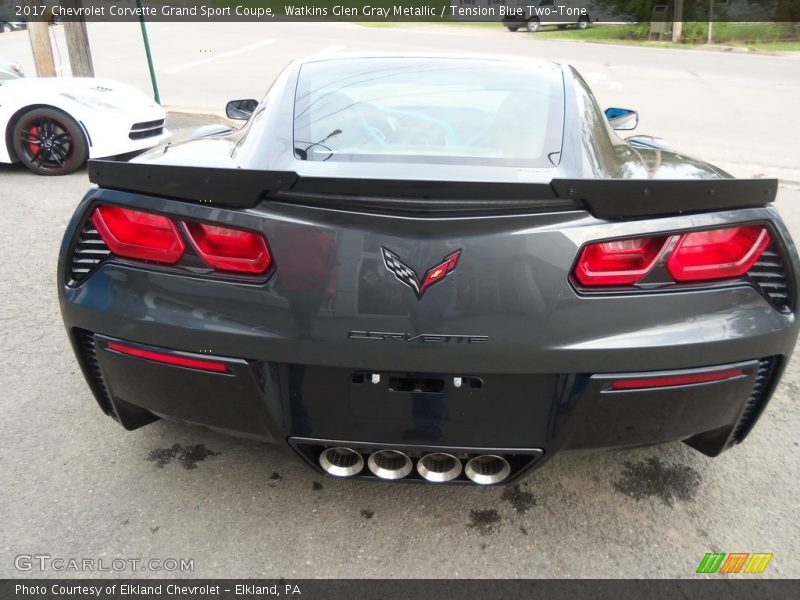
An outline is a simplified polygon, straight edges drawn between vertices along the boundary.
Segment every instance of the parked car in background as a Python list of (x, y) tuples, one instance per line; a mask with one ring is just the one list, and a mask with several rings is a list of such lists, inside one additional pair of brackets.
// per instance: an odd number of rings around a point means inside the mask
[[(537, 3), (524, 0), (518, 3), (522, 10), (518, 15), (504, 17), (503, 23), (509, 31), (515, 32), (519, 29), (523, 28), (530, 32), (535, 32), (544, 26), (554, 26), (562, 30), (572, 25), (581, 30), (588, 28), (593, 20), (592, 16), (589, 12), (585, 2), (570, 0), (541, 0)], [(526, 8), (532, 6), (533, 10)]]
[[(18, 10), (17, 5), (25, 3), (17, 2), (12, 4), (12, 0), (0, 0), (0, 33), (6, 33), (27, 28), (27, 22), (24, 20), (20, 20), (17, 14)], [(45, 3), (36, 3), (40, 5)]]
[(24, 78), (25, 74), (23, 68), (19, 63), (2, 58), (0, 58), (0, 82), (7, 80)]
[(28, 24), (24, 21), (8, 21), (0, 20), (0, 33), (6, 33), (14, 31), (26, 29)]
[(165, 110), (139, 90), (129, 85), (110, 80), (91, 78), (25, 78), (15, 77), (0, 82), (0, 131), (5, 133), (5, 143), (0, 143), (0, 163), (21, 162), (33, 172), (44, 175), (61, 175), (69, 173), (83, 165), (88, 158), (112, 157), (152, 148), (166, 140), (169, 134), (165, 127)]

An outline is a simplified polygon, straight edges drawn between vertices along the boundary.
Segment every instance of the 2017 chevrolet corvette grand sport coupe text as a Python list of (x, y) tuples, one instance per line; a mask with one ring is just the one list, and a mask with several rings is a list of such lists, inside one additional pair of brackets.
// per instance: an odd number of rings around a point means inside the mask
[(67, 229), (60, 255), (58, 285), (64, 321), (88, 384), (102, 410), (130, 431), (162, 417), (286, 445), (311, 466), (334, 476), (481, 484), (507, 482), (562, 450), (643, 445), (680, 440), (712, 457), (744, 440), (765, 408), (797, 339), (798, 254), (774, 206), (777, 180), (735, 180), (718, 168), (669, 150), (663, 141), (645, 136), (621, 139), (613, 130), (635, 127), (637, 113), (623, 109), (601, 111), (583, 80), (571, 66), (492, 57), (345, 56), (291, 63), (261, 101), (233, 101), (228, 116), (247, 119), (241, 130), (207, 126), (187, 142), (154, 149), (130, 163), (94, 161), (89, 165), (90, 188)]

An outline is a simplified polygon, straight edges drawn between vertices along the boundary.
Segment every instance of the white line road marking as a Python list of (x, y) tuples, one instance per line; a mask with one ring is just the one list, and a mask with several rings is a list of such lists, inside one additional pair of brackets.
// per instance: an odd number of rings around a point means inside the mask
[(206, 64), (218, 59), (233, 56), (251, 51), (275, 42), (275, 39), (270, 38), (237, 49), (217, 54), (214, 56), (193, 61), (165, 70), (164, 73), (169, 74), (174, 74), (198, 66)]
[(609, 78), (606, 74), (598, 72), (588, 72), (585, 76), (588, 80), (592, 82), (606, 80)]
[(610, 79), (607, 74), (598, 72), (588, 72), (585, 77), (591, 82), (593, 86), (597, 86), (602, 85), (608, 89), (619, 89), (625, 87), (622, 83), (618, 81)]

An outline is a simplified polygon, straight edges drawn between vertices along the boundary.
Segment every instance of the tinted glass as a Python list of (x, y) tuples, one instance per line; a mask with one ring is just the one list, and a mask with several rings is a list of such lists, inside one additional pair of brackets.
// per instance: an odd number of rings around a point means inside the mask
[(485, 60), (386, 58), (362, 59), (331, 60), (305, 64), (300, 71), (295, 99), (294, 126), (295, 155), (299, 160), (432, 162), (436, 163), (537, 166), (552, 166), (547, 155), (560, 151), (563, 125), (563, 80), (559, 66), (547, 63), (533, 64)]

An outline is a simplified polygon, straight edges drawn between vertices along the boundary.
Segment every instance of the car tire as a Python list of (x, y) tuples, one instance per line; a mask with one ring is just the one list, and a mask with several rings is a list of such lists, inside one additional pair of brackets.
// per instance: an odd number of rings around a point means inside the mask
[(4, 33), (7, 33), (13, 31), (13, 27), (9, 24), (5, 23), (0, 26), (0, 31)]
[(12, 134), (12, 145), (17, 158), (32, 172), (42, 175), (65, 175), (73, 172), (85, 163), (88, 155), (88, 145), (80, 125), (69, 115), (59, 110), (51, 108), (37, 108), (26, 112), (20, 116), (14, 126)]
[(507, 29), (511, 32), (516, 32), (518, 29), (518, 27), (514, 26), (506, 26)]
[(538, 18), (533, 18), (527, 21), (526, 26), (527, 31), (533, 33), (537, 32), (540, 28), (541, 24)]
[(577, 28), (580, 30), (584, 30), (588, 28), (590, 23), (588, 17), (584, 16), (585, 17), (581, 17), (577, 23)]

